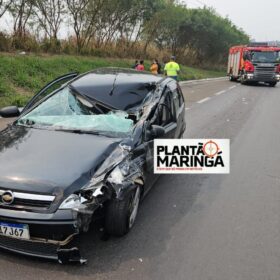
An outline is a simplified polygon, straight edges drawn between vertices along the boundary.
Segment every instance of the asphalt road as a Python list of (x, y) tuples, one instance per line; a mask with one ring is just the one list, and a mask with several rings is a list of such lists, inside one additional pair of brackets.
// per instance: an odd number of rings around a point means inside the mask
[(106, 241), (100, 240), (98, 230), (92, 229), (82, 240), (89, 262), (86, 266), (63, 266), (53, 263), (20, 256), (0, 251), (0, 279), (61, 279), (152, 279), (169, 280), (173, 279), (210, 280), (280, 280), (280, 155), (278, 146), (280, 141), (280, 86), (273, 88), (265, 86), (245, 86), (223, 80), (219, 81), (203, 82), (183, 86), (186, 103), (187, 123), (188, 127), (185, 137), (194, 138), (231, 138), (231, 175), (163, 175), (142, 203), (137, 222), (131, 233), (122, 239), (113, 238)]

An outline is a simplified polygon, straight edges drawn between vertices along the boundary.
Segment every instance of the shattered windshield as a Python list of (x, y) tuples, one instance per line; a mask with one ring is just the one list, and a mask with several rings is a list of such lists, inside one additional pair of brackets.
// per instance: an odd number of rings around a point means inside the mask
[(107, 134), (118, 137), (129, 132), (133, 126), (133, 121), (128, 118), (128, 113), (121, 111), (114, 111), (102, 110), (102, 106), (99, 106), (90, 102), (81, 95), (73, 93), (69, 87), (66, 87), (61, 90), (47, 99), (17, 121), (17, 124), (36, 128), (69, 131), (102, 134)]

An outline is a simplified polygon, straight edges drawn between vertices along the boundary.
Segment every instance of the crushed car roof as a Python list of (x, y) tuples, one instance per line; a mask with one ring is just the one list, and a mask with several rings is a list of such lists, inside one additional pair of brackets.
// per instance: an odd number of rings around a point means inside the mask
[(141, 72), (130, 69), (112, 68), (104, 68), (89, 72), (75, 79), (70, 85), (71, 89), (83, 95), (92, 100), (94, 100), (106, 105), (114, 109), (127, 111), (132, 108), (139, 106), (147, 95), (153, 88), (154, 85), (164, 79), (162, 76), (153, 75), (147, 72)]

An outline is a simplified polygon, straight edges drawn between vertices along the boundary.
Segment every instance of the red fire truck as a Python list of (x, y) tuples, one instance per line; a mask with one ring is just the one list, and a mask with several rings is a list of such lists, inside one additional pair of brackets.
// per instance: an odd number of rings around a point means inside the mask
[(273, 87), (280, 81), (280, 46), (272, 46), (268, 43), (254, 43), (256, 42), (243, 46), (237, 46), (231, 47), (229, 53), (228, 68), (227, 73), (229, 77), (230, 81), (239, 81), (243, 84), (255, 83), (262, 82), (266, 83)]

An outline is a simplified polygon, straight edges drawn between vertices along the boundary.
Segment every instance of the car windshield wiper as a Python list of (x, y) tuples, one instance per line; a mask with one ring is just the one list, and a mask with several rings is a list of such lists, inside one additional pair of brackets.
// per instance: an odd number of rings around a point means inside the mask
[(102, 136), (110, 138), (117, 138), (118, 136), (111, 132), (105, 131), (93, 131), (78, 129), (71, 129), (57, 128), (52, 130), (56, 131), (72, 133), (79, 134), (88, 134)]
[(58, 128), (53, 130), (58, 131), (73, 133), (80, 134), (88, 134), (98, 135), (102, 134), (96, 131), (91, 131), (79, 129), (70, 129)]

